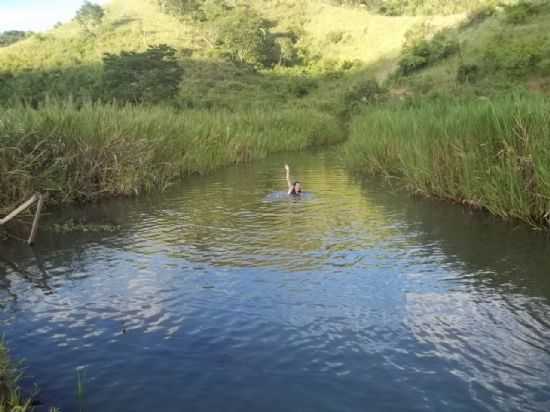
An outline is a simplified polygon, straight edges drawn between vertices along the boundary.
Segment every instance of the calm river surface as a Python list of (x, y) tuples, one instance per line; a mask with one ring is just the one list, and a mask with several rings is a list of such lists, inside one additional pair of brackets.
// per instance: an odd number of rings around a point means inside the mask
[[(416, 199), (390, 190), (374, 181), (360, 181), (347, 175), (332, 152), (291, 155), (226, 169), (207, 177), (192, 177), (167, 193), (138, 199), (111, 201), (83, 210), (63, 210), (43, 223), (47, 226), (85, 214), (89, 222), (118, 225), (116, 231), (57, 233), (44, 229), (34, 251), (14, 241), (0, 243), (0, 326), (14, 356), (25, 359), (30, 381), (39, 384), (42, 402), (69, 411), (371, 411), (550, 411), (550, 241), (547, 236), (442, 202)], [(312, 195), (299, 201), (269, 193), (286, 189), (283, 166), (285, 159)], [(84, 395), (76, 397), (77, 371), (84, 386)]]

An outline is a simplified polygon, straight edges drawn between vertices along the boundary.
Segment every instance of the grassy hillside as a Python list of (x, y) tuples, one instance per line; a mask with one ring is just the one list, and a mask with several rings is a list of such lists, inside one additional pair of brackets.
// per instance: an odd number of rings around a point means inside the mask
[(408, 75), (397, 75), (388, 83), (389, 87), (417, 96), (422, 95), (430, 96), (445, 95), (481, 95), (488, 96), (513, 90), (528, 90), (534, 92), (550, 93), (550, 34), (545, 28), (550, 27), (550, 3), (546, 1), (520, 2), (508, 7), (484, 8), (472, 11), (464, 22), (456, 28), (445, 31), (445, 36), (457, 42), (457, 49), (448, 57), (432, 63)]
[(14, 97), (41, 100), (45, 95), (83, 98), (97, 95), (101, 86), (102, 58), (105, 53), (119, 53), (123, 51), (144, 51), (149, 45), (166, 44), (178, 49), (178, 57), (186, 72), (176, 103), (183, 107), (225, 107), (292, 104), (311, 105), (324, 100), (324, 91), (334, 83), (340, 91), (342, 82), (334, 81), (348, 75), (352, 86), (356, 77), (374, 76), (382, 79), (393, 70), (407, 31), (419, 22), (428, 21), (435, 27), (442, 28), (457, 24), (464, 16), (408, 16), (394, 17), (371, 14), (365, 8), (333, 6), (322, 1), (256, 0), (242, 3), (250, 5), (271, 22), (274, 35), (282, 39), (290, 33), (293, 37), (291, 46), (297, 55), (297, 63), (290, 65), (276, 65), (272, 68), (257, 70), (230, 62), (220, 54), (216, 46), (216, 23), (195, 21), (189, 16), (174, 16), (163, 13), (155, 2), (146, 0), (114, 0), (106, 8), (106, 13), (100, 25), (88, 34), (75, 20), (44, 34), (38, 34), (0, 50), (0, 80), (3, 84), (0, 99)]
[[(463, 93), (479, 90), (496, 91), (520, 84), (538, 90), (547, 90), (550, 64), (550, 40), (545, 28), (550, 22), (548, 2), (544, 2), (533, 12), (520, 9), (511, 18), (505, 7), (483, 6), (494, 2), (479, 0), (463, 3), (460, 9), (454, 2), (436, 1), (413, 2), (401, 1), (371, 1), (373, 8), (334, 5), (340, 2), (317, 0), (298, 2), (291, 0), (258, 0), (228, 3), (248, 5), (268, 21), (278, 45), (291, 49), (282, 51), (295, 55), (295, 61), (259, 68), (235, 63), (219, 52), (216, 35), (219, 20), (203, 21), (192, 18), (192, 14), (172, 15), (160, 9), (157, 0), (114, 0), (105, 7), (105, 17), (90, 33), (75, 21), (65, 24), (46, 33), (33, 35), (0, 50), (0, 101), (15, 97), (41, 101), (46, 95), (78, 98), (97, 97), (101, 95), (102, 58), (105, 53), (117, 54), (123, 51), (145, 51), (150, 45), (167, 44), (178, 50), (178, 59), (186, 72), (175, 102), (178, 107), (206, 108), (218, 107), (229, 108), (297, 104), (332, 110), (345, 110), (339, 105), (345, 93), (357, 88), (367, 79), (385, 80), (398, 70), (403, 47), (415, 36), (429, 38), (441, 31), (457, 42), (458, 49), (449, 56), (404, 76), (395, 75), (387, 85), (397, 95), (417, 94), (426, 95), (442, 90)], [(404, 11), (443, 11), (470, 10), (462, 13), (447, 15), (413, 15), (391, 16), (380, 14), (380, 5), (398, 5)], [(467, 81), (456, 81), (460, 70), (468, 72)]]

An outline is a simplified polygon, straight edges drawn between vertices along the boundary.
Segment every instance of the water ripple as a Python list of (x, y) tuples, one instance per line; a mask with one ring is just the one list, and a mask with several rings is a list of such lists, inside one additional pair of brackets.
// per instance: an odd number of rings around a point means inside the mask
[[(81, 407), (74, 395), (77, 369), (85, 381), (87, 410), (175, 410), (235, 410), (357, 411), (366, 409), (402, 411), (550, 411), (550, 283), (544, 269), (550, 263), (546, 238), (487, 221), (483, 214), (474, 217), (455, 206), (412, 199), (373, 182), (361, 183), (346, 175), (331, 152), (274, 159), (191, 179), (165, 196), (113, 202), (87, 210), (88, 215), (116, 222), (122, 229), (116, 233), (44, 234), (34, 252), (8, 243), (0, 248), (0, 325), (15, 355), (24, 358), (42, 390), (43, 401), (71, 411)], [(292, 200), (280, 192), (286, 185), (280, 166), (288, 160), (313, 196)]]

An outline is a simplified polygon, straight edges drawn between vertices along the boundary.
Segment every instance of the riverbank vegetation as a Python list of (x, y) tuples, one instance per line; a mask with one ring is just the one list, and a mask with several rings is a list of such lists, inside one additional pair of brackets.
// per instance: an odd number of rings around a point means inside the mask
[(31, 400), (24, 400), (18, 387), (18, 382), (20, 374), (10, 358), (8, 351), (3, 342), (0, 341), (0, 412), (27, 412), (31, 410)]
[(153, 189), (163, 189), (181, 177), (196, 173), (204, 173), (226, 164), (242, 162), (263, 157), (270, 153), (305, 149), (314, 146), (339, 142), (345, 137), (341, 126), (335, 117), (309, 109), (251, 110), (234, 112), (189, 110), (181, 111), (168, 107), (64, 102), (46, 101), (35, 109), (27, 106), (16, 106), (5, 110), (0, 125), (0, 204), (14, 202), (38, 190), (51, 194), (49, 202), (64, 202), (94, 200), (100, 197), (135, 194)]
[(548, 165), (548, 137), (550, 130), (550, 36), (539, 29), (550, 22), (550, 4), (542, 1), (520, 1), (500, 8), (486, 6), (472, 11), (462, 24), (454, 28), (434, 32), (429, 26), (422, 25), (409, 32), (396, 70), (384, 85), (390, 92), (376, 105), (361, 109), (352, 119), (350, 138), (345, 150), (345, 157), (351, 169), (360, 172), (381, 174), (417, 193), (444, 198), (488, 211), (503, 218), (517, 218), (536, 226), (550, 226), (550, 201)]
[(397, 181), (413, 191), (426, 195), (444, 198), (478, 208), (484, 208), (496, 215), (508, 218), (517, 218), (534, 225), (548, 225), (550, 221), (550, 148), (548, 141), (550, 134), (550, 100), (540, 97), (524, 96), (462, 101), (447, 100), (427, 102), (416, 105), (391, 106), (372, 109), (355, 118), (352, 123), (350, 140), (345, 148), (345, 156), (353, 170), (381, 175)]

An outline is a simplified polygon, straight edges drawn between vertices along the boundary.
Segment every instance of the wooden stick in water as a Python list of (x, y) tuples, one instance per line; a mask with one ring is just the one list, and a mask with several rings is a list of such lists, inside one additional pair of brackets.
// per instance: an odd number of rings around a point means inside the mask
[(38, 196), (35, 194), (28, 200), (18, 207), (12, 212), (2, 219), (0, 219), (0, 225), (3, 225), (7, 223), (23, 211), (29, 207), (37, 200)]
[(38, 201), (32, 226), (30, 235), (28, 241), (28, 245), (32, 245), (34, 242), (38, 229), (39, 220), (40, 220), (41, 211), (44, 201), (44, 197), (42, 194), (38, 194)]

